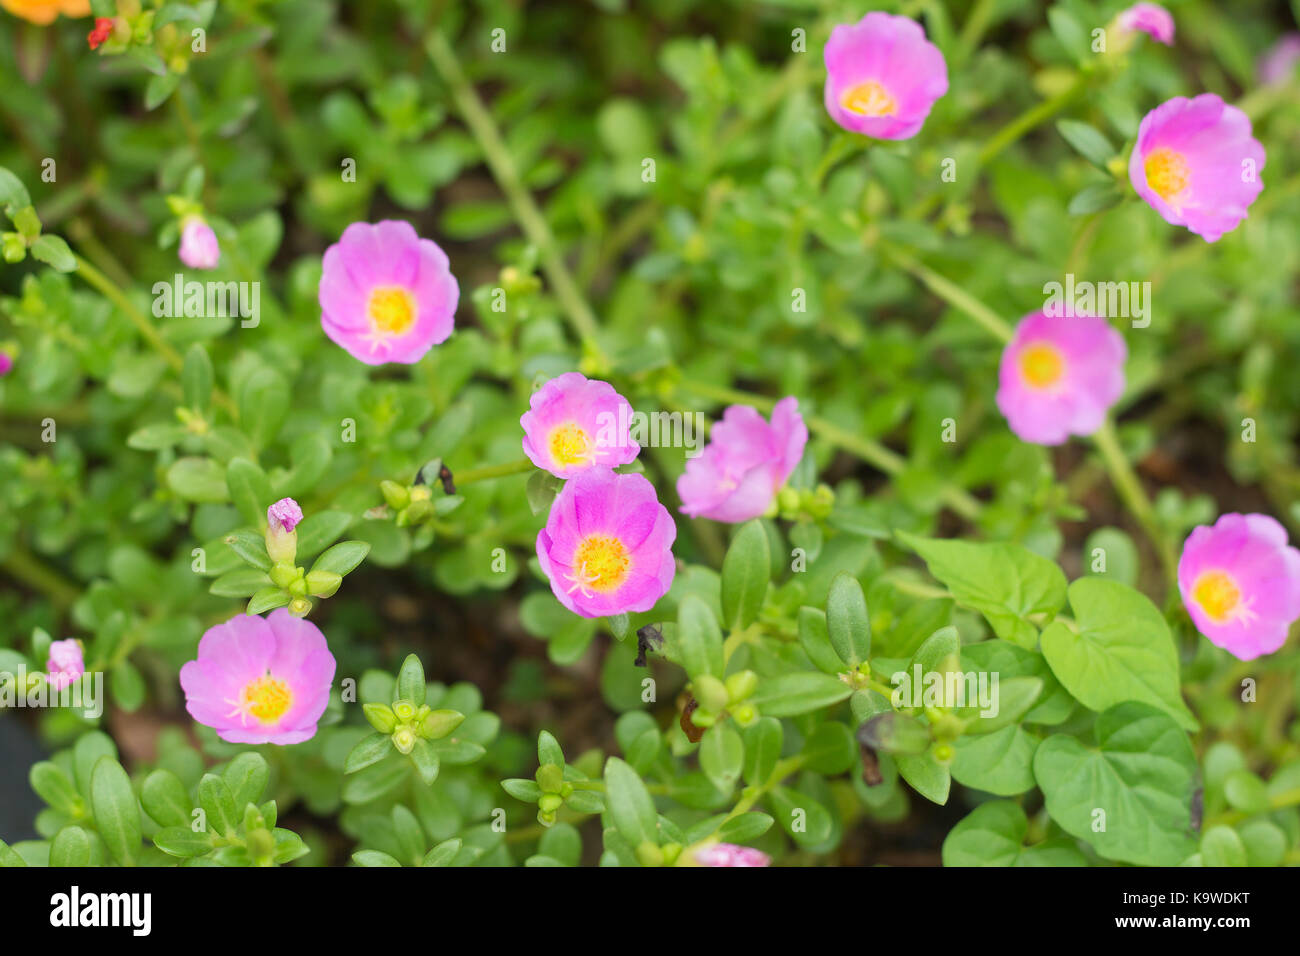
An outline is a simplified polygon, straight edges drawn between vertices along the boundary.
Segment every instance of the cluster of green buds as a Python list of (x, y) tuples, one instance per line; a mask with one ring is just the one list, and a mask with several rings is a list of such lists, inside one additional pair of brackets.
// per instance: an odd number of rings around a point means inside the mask
[(303, 517), (301, 509), (293, 499), (285, 498), (268, 508), (268, 526), (264, 534), (267, 553), (273, 563), (268, 572), (274, 587), (289, 595), (288, 611), (296, 616), (305, 616), (313, 606), (308, 596), (330, 597), (339, 589), (343, 575), (327, 570), (315, 569), (309, 572), (305, 568), (296, 565), (297, 539), (296, 527)]
[(464, 715), (457, 711), (445, 709), (434, 710), (426, 704), (416, 705), (411, 699), (399, 698), (390, 705), (370, 703), (362, 705), (365, 717), (376, 731), (389, 737), (394, 748), (403, 755), (411, 754), (419, 740), (437, 740), (447, 737), (465, 720)]
[(576, 766), (567, 763), (561, 747), (551, 733), (542, 730), (539, 734), (537, 750), (539, 765), (533, 779), (513, 778), (502, 781), (502, 788), (514, 798), (538, 805), (537, 821), (544, 827), (549, 827), (557, 822), (559, 810), (566, 805), (575, 813), (585, 814), (601, 813), (605, 807), (604, 795), (586, 771), (599, 772), (598, 764), (590, 767), (590, 758), (600, 759), (596, 752), (579, 757)]
[(398, 527), (405, 527), (421, 523), (435, 514), (435, 506), (431, 488), (423, 483), (404, 486), (392, 480), (383, 480), (380, 487), (387, 506), (395, 513), (395, 522)]
[(148, 8), (139, 0), (92, 0), (92, 12), (96, 19), (90, 39), (91, 49), (100, 50), (107, 54), (121, 54), (134, 49), (137, 55), (147, 55), (154, 65), (173, 74), (186, 74), (193, 53), (205, 51), (206, 43), (196, 41), (194, 28), (207, 28), (214, 6), (202, 5), (169, 4), (158, 9)]
[(814, 489), (797, 489), (788, 485), (779, 490), (774, 503), (775, 515), (790, 521), (809, 520), (825, 520), (832, 512), (835, 500), (833, 491), (827, 484), (820, 484)]
[(749, 669), (732, 674), (723, 681), (709, 674), (701, 674), (692, 681), (692, 691), (698, 707), (690, 715), (691, 722), (698, 727), (707, 728), (712, 726), (720, 719), (729, 714), (741, 727), (748, 727), (757, 721), (760, 715), (757, 707), (748, 701), (758, 687), (758, 675)]

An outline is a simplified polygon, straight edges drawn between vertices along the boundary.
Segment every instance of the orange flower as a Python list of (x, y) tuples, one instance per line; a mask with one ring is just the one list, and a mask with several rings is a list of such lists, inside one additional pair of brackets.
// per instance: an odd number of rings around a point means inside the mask
[(69, 17), (83, 17), (91, 13), (89, 0), (0, 0), (0, 6), (10, 13), (25, 19), (35, 24), (44, 25), (51, 23), (60, 13)]

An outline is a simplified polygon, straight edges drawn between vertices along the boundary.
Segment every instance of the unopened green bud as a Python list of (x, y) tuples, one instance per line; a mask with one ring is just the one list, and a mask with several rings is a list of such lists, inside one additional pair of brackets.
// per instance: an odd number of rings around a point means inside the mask
[(735, 708), (732, 712), (733, 719), (742, 727), (748, 727), (757, 721), (760, 715), (758, 710), (753, 704), (745, 703)]
[(713, 726), (718, 719), (718, 715), (701, 708), (692, 713), (690, 719), (691, 723), (700, 728), (707, 728)]
[(942, 764), (948, 764), (955, 758), (955, 748), (949, 743), (946, 742), (936, 743), (932, 750), (932, 754), (936, 761)]
[(758, 677), (752, 670), (744, 670), (729, 676), (725, 681), (725, 685), (730, 703), (738, 703), (752, 696), (758, 685)]
[(663, 850), (656, 844), (647, 840), (639, 844), (636, 848), (636, 856), (643, 866), (650, 867), (662, 866), (665, 862)]
[(311, 601), (303, 597), (297, 597), (290, 602), (287, 608), (291, 615), (297, 617), (304, 617), (309, 613), (313, 606)]
[(365, 703), (363, 707), (363, 713), (370, 724), (379, 732), (385, 734), (392, 734), (397, 724), (397, 716), (391, 708), (385, 705), (377, 703)]
[(536, 781), (544, 793), (559, 793), (564, 783), (563, 774), (563, 768), (553, 762), (540, 766), (535, 776)]
[(399, 699), (393, 702), (392, 708), (399, 721), (406, 723), (411, 721), (417, 712), (416, 706), (410, 701), (406, 699)]
[(539, 810), (537, 817), (538, 822), (545, 827), (551, 827), (556, 821), (556, 815), (554, 812), (542, 811)]
[(564, 799), (568, 799), (573, 794), (574, 790), (573, 784), (567, 781), (561, 785), (559, 793)]
[(328, 571), (311, 571), (306, 574), (305, 581), (307, 592), (313, 596), (324, 597), (331, 597), (337, 592), (342, 580), (341, 575)]
[(541, 810), (548, 812), (556, 812), (563, 804), (563, 797), (556, 793), (545, 793), (538, 799), (538, 805)]
[(725, 709), (729, 700), (728, 688), (717, 678), (708, 674), (698, 676), (693, 680), (694, 694), (702, 709), (716, 714)]
[(268, 858), (274, 853), (275, 845), (275, 840), (273, 835), (269, 830), (262, 828), (246, 834), (247, 848), (250, 854), (256, 859)]
[(26, 256), (26, 243), (19, 234), (11, 232), (0, 234), (0, 252), (6, 262), (11, 263), (21, 262)]
[(464, 715), (454, 710), (432, 710), (421, 722), (421, 735), (428, 739), (441, 739), (448, 735), (465, 720)]
[(428, 485), (416, 485), (411, 488), (409, 494), (412, 502), (428, 502), (432, 497), (432, 491)]
[(409, 506), (401, 512), (401, 517), (404, 524), (414, 524), (424, 519), (433, 514), (434, 510), (430, 501), (426, 499), (424, 500), (413, 500)]
[(683, 847), (680, 843), (672, 842), (662, 846), (664, 865), (673, 865), (681, 854)]
[(800, 505), (800, 494), (795, 490), (786, 485), (780, 489), (777, 496), (777, 500), (779, 508), (782, 512), (793, 512), (798, 510)]
[(380, 485), (381, 492), (388, 506), (396, 510), (400, 510), (406, 507), (410, 502), (410, 494), (408, 489), (396, 482), (389, 480), (383, 480)]
[(407, 726), (403, 725), (397, 731), (392, 734), (392, 741), (395, 748), (402, 754), (410, 754), (417, 742), (417, 738), (414, 732)]

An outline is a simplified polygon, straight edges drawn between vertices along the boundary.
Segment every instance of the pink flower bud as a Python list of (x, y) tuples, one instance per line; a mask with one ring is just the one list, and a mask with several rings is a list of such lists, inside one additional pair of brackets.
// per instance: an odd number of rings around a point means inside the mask
[(80, 643), (73, 638), (50, 643), (49, 656), (46, 665), (48, 682), (55, 690), (60, 690), (70, 685), (80, 678), (85, 672), (83, 653)]
[(268, 523), (272, 529), (287, 532), (292, 532), (303, 518), (303, 513), (297, 502), (291, 498), (285, 498), (278, 501), (269, 507), (267, 513)]
[(700, 865), (710, 867), (768, 867), (771, 861), (767, 854), (753, 848), (727, 843), (718, 843), (694, 852), (694, 859)]
[(216, 235), (208, 223), (198, 216), (191, 216), (184, 221), (182, 228), (179, 252), (179, 257), (186, 266), (193, 269), (208, 270), (216, 268), (220, 258), (220, 248)]

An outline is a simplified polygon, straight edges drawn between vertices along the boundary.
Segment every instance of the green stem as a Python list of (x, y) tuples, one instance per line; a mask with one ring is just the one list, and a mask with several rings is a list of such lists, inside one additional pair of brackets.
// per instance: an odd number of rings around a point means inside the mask
[(747, 787), (742, 794), (742, 798), (720, 823), (709, 836), (715, 836), (722, 826), (731, 820), (742, 815), (750, 810), (764, 795), (777, 786), (787, 777), (801, 768), (805, 760), (804, 755), (796, 755), (777, 762), (767, 780), (760, 785)]
[(0, 567), (11, 577), (33, 589), (42, 592), (54, 603), (62, 609), (69, 607), (77, 598), (80, 592), (79, 588), (56, 571), (46, 565), (34, 555), (16, 543), (0, 563)]
[(965, 313), (1002, 342), (1009, 342), (1013, 336), (1013, 329), (989, 307), (949, 280), (898, 248), (879, 241), (876, 246), (884, 255), (913, 275), (934, 293), (954, 307)]
[[(1269, 804), (1269, 810), (1279, 810), (1300, 805), (1300, 786), (1280, 793), (1270, 799)], [(1207, 820), (1204, 825), (1204, 829), (1208, 830), (1212, 826), (1223, 824), (1231, 825), (1244, 819), (1251, 814), (1241, 811), (1227, 811)]]
[(1168, 539), (1161, 528), (1151, 503), (1141, 483), (1122, 450), (1112, 421), (1108, 418), (1102, 426), (1092, 437), (1115, 487), (1123, 501), (1142, 527), (1156, 550), (1168, 585), (1172, 586), (1176, 578), (1176, 561)]
[(1089, 74), (1080, 73), (1072, 84), (1063, 91), (1023, 112), (996, 132), (978, 154), (978, 162), (981, 167), (992, 159), (1030, 130), (1049, 119), (1068, 105), (1085, 91), (1091, 82)]
[(588, 350), (603, 360), (605, 356), (598, 343), (598, 322), (564, 261), (554, 234), (521, 177), (509, 150), (488, 110), (466, 77), (453, 50), (441, 33), (435, 30), (426, 41), (426, 50), (435, 67), (449, 87), (462, 117), (481, 148), (488, 166), (507, 199), (526, 237), (539, 248), (543, 268), (570, 322)]
[(476, 468), (453, 474), (454, 483), (458, 487), (477, 482), (526, 472), (535, 469), (535, 465), (527, 457), (519, 460), (507, 463)]

